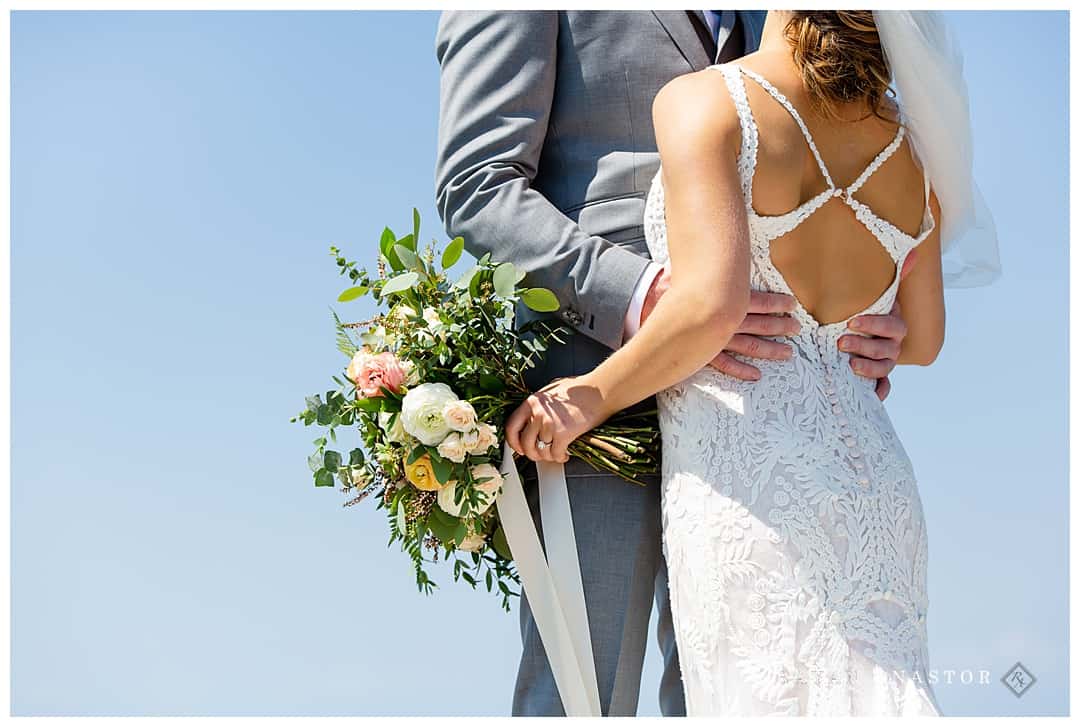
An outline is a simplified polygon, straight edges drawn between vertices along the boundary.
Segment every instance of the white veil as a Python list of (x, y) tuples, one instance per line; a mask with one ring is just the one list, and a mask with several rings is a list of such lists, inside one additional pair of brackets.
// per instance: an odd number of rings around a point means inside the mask
[(973, 178), (973, 148), (968, 93), (962, 70), (962, 58), (940, 12), (874, 10), (875, 23), (891, 71), (903, 118), (915, 154), (928, 171), (933, 189), (942, 208), (942, 239), (944, 283), (948, 287), (972, 287), (989, 284), (1001, 274), (994, 221)]

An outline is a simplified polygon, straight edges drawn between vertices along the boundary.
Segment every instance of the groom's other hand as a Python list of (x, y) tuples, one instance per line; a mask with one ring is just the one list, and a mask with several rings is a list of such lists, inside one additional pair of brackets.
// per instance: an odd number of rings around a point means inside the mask
[[(709, 365), (722, 372), (742, 380), (753, 381), (760, 379), (760, 370), (752, 365), (736, 359), (732, 354), (739, 354), (752, 358), (774, 360), (788, 360), (792, 354), (791, 345), (770, 340), (762, 336), (777, 337), (795, 335), (801, 328), (790, 314), (795, 308), (795, 299), (786, 294), (751, 291), (748, 312), (743, 322), (726, 347)], [(669, 271), (666, 267), (656, 275), (642, 305), (641, 318), (642, 325), (670, 285)]]
[(853, 318), (848, 328), (862, 335), (845, 334), (838, 339), (839, 349), (851, 355), (850, 364), (855, 373), (866, 378), (877, 379), (876, 393), (883, 402), (892, 388), (888, 376), (896, 366), (903, 340), (907, 332), (907, 326), (900, 314), (899, 303), (894, 303), (891, 313), (884, 315), (866, 315)]
[[(867, 378), (877, 378), (876, 393), (880, 401), (884, 401), (892, 390), (888, 376), (897, 364), (903, 340), (907, 333), (907, 326), (901, 315), (899, 303), (895, 302), (889, 315), (868, 315), (854, 318), (850, 324), (851, 329), (865, 335), (844, 335), (837, 341), (840, 349), (851, 353), (850, 364), (856, 373)], [(902, 282), (916, 265), (917, 249), (910, 252), (904, 262), (900, 276)]]

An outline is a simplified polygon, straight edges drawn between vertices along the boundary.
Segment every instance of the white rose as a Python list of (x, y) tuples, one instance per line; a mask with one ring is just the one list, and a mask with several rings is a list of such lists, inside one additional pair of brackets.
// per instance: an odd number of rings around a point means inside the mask
[(478, 455), (486, 453), (490, 448), (498, 444), (498, 440), (495, 428), (489, 424), (481, 422), (477, 426), (476, 432), (477, 436), (477, 440), (475, 446), (469, 448), (469, 454)]
[(475, 451), (479, 443), (480, 435), (478, 429), (472, 429), (467, 432), (461, 433), (461, 440), (463, 445), (469, 454), (479, 454), (480, 452)]
[(378, 416), (378, 423), (380, 427), (386, 435), (388, 441), (395, 443), (405, 443), (408, 436), (403, 426), (402, 417), (399, 413), (391, 428), (390, 420), (393, 416), (393, 412), (380, 412)]
[(405, 430), (425, 445), (432, 446), (438, 445), (451, 430), (443, 413), (444, 409), (448, 403), (458, 401), (456, 396), (448, 385), (441, 383), (422, 383), (409, 390), (404, 396), (400, 417)]
[(440, 455), (456, 463), (464, 462), (467, 452), (461, 436), (458, 432), (450, 432), (438, 446), (437, 450)]
[(454, 502), (457, 495), (459, 483), (455, 480), (438, 491), (437, 496), (437, 504), (443, 511), (455, 517), (460, 517), (467, 505), (467, 501), (463, 496), (461, 502)]
[[(481, 495), (480, 506), (475, 512), (481, 514), (487, 511), (494, 502), (501, 490), (503, 483), (503, 477), (497, 468), (490, 464), (486, 463), (474, 466), (471, 470), (475, 488)], [(482, 482), (474, 482), (477, 480), (487, 480)]]
[(466, 552), (477, 552), (482, 550), (486, 545), (486, 540), (482, 534), (469, 533), (456, 548)]
[(467, 498), (463, 496), (459, 503), (456, 500), (461, 483), (454, 481), (439, 491), (437, 497), (437, 503), (444, 512), (456, 517), (461, 517), (465, 515), (483, 514), (491, 507), (502, 488), (503, 478), (496, 467), (490, 464), (482, 464), (472, 467), (471, 472), (474, 480), (487, 480), (482, 482), (475, 482), (474, 487), (479, 496), (479, 501), (477, 507), (470, 507)]
[(476, 412), (472, 406), (468, 401), (460, 400), (455, 400), (446, 404), (442, 412), (449, 427), (460, 432), (465, 432), (473, 428), (476, 423)]

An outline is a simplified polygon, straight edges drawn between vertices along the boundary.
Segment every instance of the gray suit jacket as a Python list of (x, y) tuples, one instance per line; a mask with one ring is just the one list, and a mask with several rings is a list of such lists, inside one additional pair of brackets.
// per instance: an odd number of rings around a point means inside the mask
[[(575, 331), (566, 344), (550, 350), (543, 364), (529, 376), (536, 388), (555, 378), (588, 372), (622, 342), (624, 316), (634, 289), (649, 260), (642, 225), (645, 197), (659, 163), (650, 108), (659, 89), (674, 77), (706, 67), (713, 61), (687, 11), (455, 11), (442, 14), (435, 43), (441, 70), (439, 141), (436, 173), (437, 205), (449, 235), (465, 237), (467, 249), (477, 257), (489, 251), (495, 260), (512, 262), (527, 272), (526, 284), (550, 288), (559, 297), (561, 320)], [(739, 11), (748, 52), (758, 46), (764, 11)], [(534, 315), (521, 309), (522, 320)]]

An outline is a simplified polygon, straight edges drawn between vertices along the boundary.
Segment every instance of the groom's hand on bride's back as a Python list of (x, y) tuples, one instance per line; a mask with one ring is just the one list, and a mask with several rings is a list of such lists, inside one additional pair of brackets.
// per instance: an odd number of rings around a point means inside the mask
[[(795, 335), (800, 329), (799, 323), (790, 315), (795, 308), (795, 300), (790, 296), (778, 293), (751, 291), (748, 312), (742, 323), (723, 351), (708, 364), (723, 373), (745, 381), (755, 381), (761, 378), (760, 370), (751, 364), (736, 359), (732, 354), (740, 354), (750, 358), (774, 360), (788, 360), (792, 355), (792, 348), (788, 344), (767, 339), (762, 336), (781, 337)], [(669, 272), (666, 267), (655, 278), (642, 307), (641, 319), (642, 324), (669, 286)]]
[[(752, 291), (748, 312), (741, 326), (725, 348), (709, 365), (724, 373), (745, 381), (757, 381), (760, 377), (760, 369), (731, 355), (738, 354), (751, 358), (787, 361), (792, 355), (791, 345), (767, 339), (762, 336), (781, 337), (797, 334), (801, 326), (790, 314), (796, 306), (794, 298), (784, 294)], [(838, 348), (850, 354), (850, 364), (855, 373), (866, 378), (877, 379), (876, 394), (883, 402), (892, 388), (888, 376), (896, 365), (907, 329), (897, 302), (889, 314), (860, 316), (853, 319), (850, 328), (861, 335), (845, 334), (838, 339)], [(642, 324), (670, 285), (669, 270), (665, 267), (654, 279), (643, 302), (641, 316)], [(911, 270), (915, 261), (915, 253), (908, 256), (901, 273), (901, 281)]]
[[(888, 376), (897, 364), (904, 338), (907, 334), (907, 326), (901, 314), (899, 303), (895, 302), (889, 314), (859, 316), (851, 320), (849, 328), (861, 335), (845, 334), (838, 339), (838, 348), (851, 354), (850, 364), (857, 375), (877, 380), (876, 395), (883, 402), (892, 389)], [(901, 282), (910, 273), (915, 264), (918, 250), (913, 250), (906, 258), (900, 274)]]

